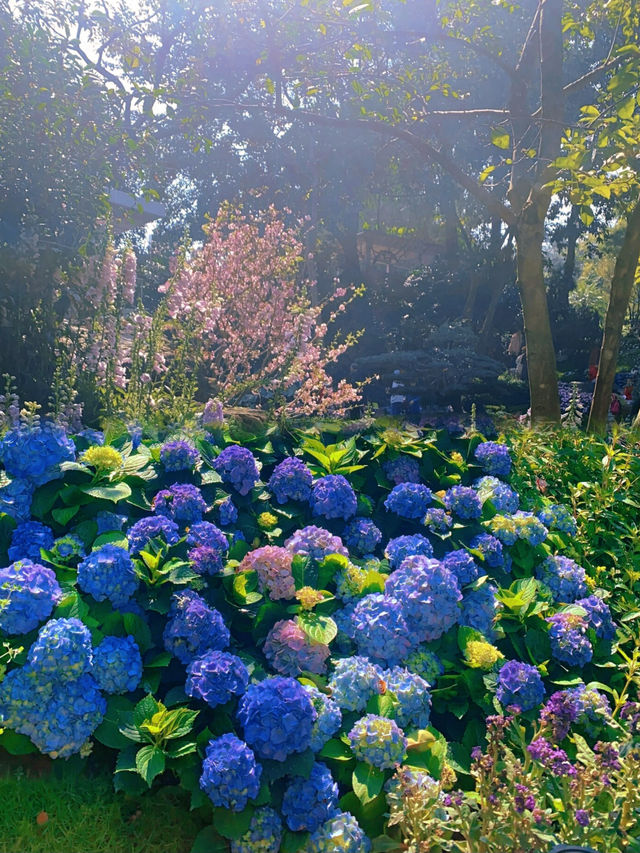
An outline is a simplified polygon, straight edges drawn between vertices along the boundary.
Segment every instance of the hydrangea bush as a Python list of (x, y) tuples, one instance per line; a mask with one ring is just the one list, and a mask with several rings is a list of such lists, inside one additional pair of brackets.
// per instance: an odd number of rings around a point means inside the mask
[[(263, 851), (367, 853), (378, 836), (377, 850), (399, 849), (418, 829), (408, 819), (415, 800), (429, 820), (460, 820), (474, 779), (483, 785), (487, 716), (518, 720), (529, 765), (560, 773), (575, 765), (575, 730), (600, 763), (613, 754), (623, 695), (633, 721), (632, 678), (612, 703), (592, 682), (604, 683), (626, 627), (618, 625), (590, 567), (566, 551), (574, 520), (566, 506), (521, 507), (518, 494), (507, 481), (515, 468), (505, 446), (471, 435), (393, 430), (371, 423), (348, 439), (324, 446), (321, 433), (296, 439), (275, 431), (252, 438), (218, 417), (214, 430), (198, 426), (179, 435), (143, 436), (134, 448), (129, 432), (110, 430), (97, 454), (90, 436), (71, 437), (46, 426), (4, 437), (0, 453), (9, 480), (1, 499), (0, 642), (0, 747), (17, 754), (38, 750), (57, 758), (88, 754), (94, 741), (117, 752), (115, 785), (126, 792), (177, 781), (191, 793), (193, 807), (210, 811), (212, 822), (197, 845), (239, 853)], [(510, 789), (520, 815), (540, 811), (539, 790)], [(575, 810), (574, 825), (585, 829), (587, 817)]]

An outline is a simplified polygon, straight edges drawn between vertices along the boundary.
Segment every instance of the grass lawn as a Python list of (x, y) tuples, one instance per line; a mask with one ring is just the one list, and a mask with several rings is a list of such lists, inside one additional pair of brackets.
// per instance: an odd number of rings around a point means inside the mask
[(114, 792), (111, 775), (108, 771), (80, 770), (75, 763), (54, 765), (48, 759), (41, 757), (19, 762), (6, 755), (0, 758), (0, 853), (150, 853), (188, 853), (195, 838), (203, 823), (196, 814), (189, 812), (189, 796), (176, 788), (165, 788), (147, 796), (133, 798)]

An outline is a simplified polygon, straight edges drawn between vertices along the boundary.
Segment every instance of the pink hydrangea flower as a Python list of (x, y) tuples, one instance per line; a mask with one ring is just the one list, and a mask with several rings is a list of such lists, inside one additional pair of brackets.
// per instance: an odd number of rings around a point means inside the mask
[(295, 620), (281, 620), (274, 625), (267, 637), (263, 650), (268, 661), (279, 674), (290, 676), (297, 676), (304, 670), (318, 674), (324, 674), (326, 670), (326, 661), (330, 653), (328, 645), (312, 642)]
[(290, 599), (295, 596), (295, 586), (292, 574), (292, 562), (293, 556), (286, 548), (275, 546), (263, 546), (248, 553), (237, 568), (238, 572), (252, 570), (257, 571), (261, 592), (266, 590), (271, 600)]

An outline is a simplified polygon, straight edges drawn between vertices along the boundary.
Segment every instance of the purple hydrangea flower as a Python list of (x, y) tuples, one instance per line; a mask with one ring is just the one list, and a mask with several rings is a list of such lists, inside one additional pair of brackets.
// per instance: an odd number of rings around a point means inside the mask
[(282, 675), (295, 676), (307, 671), (318, 674), (324, 674), (326, 670), (326, 661), (330, 653), (329, 647), (321, 643), (313, 642), (302, 629), (294, 619), (276, 621), (267, 636), (263, 649), (265, 656), (273, 668)]
[(220, 737), (209, 741), (202, 767), (202, 774), (200, 778), (200, 787), (209, 797), (215, 806), (220, 806), (235, 812), (242, 811), (247, 804), (248, 800), (257, 797), (259, 791), (262, 768), (256, 761), (254, 753), (249, 746), (233, 734), (225, 734)]
[(511, 470), (511, 460), (508, 447), (505, 445), (492, 442), (483, 442), (477, 446), (474, 455), (476, 459), (488, 475), (499, 477), (508, 477)]
[(531, 710), (539, 706), (544, 699), (545, 689), (539, 672), (536, 667), (526, 663), (514, 660), (505, 662), (500, 669), (498, 676), (498, 682), (496, 695), (503, 707), (517, 706), (524, 712)]
[(540, 762), (544, 767), (552, 772), (556, 776), (567, 776), (572, 777), (577, 775), (577, 769), (571, 764), (565, 751), (557, 747), (552, 746), (545, 738), (539, 737), (530, 743), (527, 749), (533, 759)]
[(443, 509), (439, 508), (428, 508), (422, 523), (431, 531), (435, 533), (445, 533), (453, 526), (453, 520), (450, 514)]
[(331, 519), (342, 518), (346, 520), (353, 516), (357, 510), (357, 498), (352, 487), (343, 475), (327, 475), (316, 480), (312, 487), (310, 502), (313, 515)]
[(432, 492), (427, 486), (416, 483), (401, 483), (393, 488), (385, 500), (384, 505), (387, 510), (394, 513), (403, 518), (412, 519), (422, 519), (425, 515), (427, 508), (432, 501)]
[(242, 660), (235, 655), (225, 652), (213, 650), (209, 650), (191, 662), (187, 668), (187, 679), (185, 689), (187, 695), (201, 699), (212, 707), (226, 703), (236, 696), (243, 695), (246, 691), (249, 679), (249, 673)]
[(611, 612), (608, 606), (602, 599), (595, 595), (591, 595), (587, 597), (575, 600), (575, 604), (583, 608), (587, 613), (587, 619), (589, 627), (593, 628), (597, 637), (606, 640), (611, 640), (615, 638), (616, 632), (616, 627), (612, 619)]
[(353, 612), (352, 619), (354, 637), (359, 653), (384, 666), (394, 666), (405, 658), (414, 644), (409, 627), (403, 616), (403, 608), (400, 602), (391, 596), (374, 593), (367, 595), (359, 601)]
[(553, 741), (557, 743), (564, 739), (569, 732), (571, 724), (577, 720), (579, 715), (579, 704), (577, 696), (565, 690), (553, 693), (540, 711), (540, 720), (543, 725), (550, 730)]
[(145, 549), (148, 544), (152, 539), (162, 537), (169, 546), (177, 543), (179, 539), (179, 529), (177, 524), (173, 521), (163, 516), (154, 516), (141, 519), (131, 526), (127, 533), (127, 537), (130, 548), (130, 554), (135, 555)]
[(312, 728), (310, 747), (314, 752), (319, 752), (326, 743), (340, 728), (342, 721), (342, 716), (339, 705), (325, 694), (312, 685), (305, 684), (304, 688), (310, 697), (317, 716)]
[(284, 677), (274, 677), (250, 686), (241, 700), (237, 714), (247, 742), (260, 758), (266, 758), (284, 762), (292, 754), (305, 751), (310, 746), (312, 727), (317, 714), (308, 694), (296, 679)]
[(470, 543), (470, 548), (481, 552), (484, 558), (485, 564), (491, 568), (505, 569), (506, 565), (504, 551), (502, 543), (495, 537), (486, 533), (475, 536)]
[(224, 482), (237, 490), (240, 495), (246, 496), (259, 480), (259, 469), (256, 459), (249, 449), (236, 445), (231, 445), (223, 449), (212, 465)]
[(429, 685), (421, 676), (402, 667), (395, 667), (384, 672), (383, 676), (387, 690), (394, 694), (397, 701), (396, 714), (397, 723), (403, 728), (412, 727), (423, 729), (429, 725), (431, 702), (429, 691)]
[(27, 634), (50, 616), (54, 606), (62, 599), (62, 591), (52, 570), (30, 560), (22, 560), (0, 570), (0, 630), (9, 635)]
[(170, 519), (179, 524), (186, 525), (192, 525), (201, 521), (203, 513), (207, 511), (206, 503), (199, 488), (191, 484), (178, 483), (158, 492), (153, 499), (153, 507), (156, 514)]
[(459, 603), (462, 597), (456, 577), (441, 562), (421, 556), (413, 556), (405, 559), (401, 565), (387, 580), (385, 586), (385, 593), (392, 596), (401, 603), (401, 612), (409, 628), (411, 638), (416, 643), (436, 640), (457, 622), (459, 614)]
[(29, 521), (18, 525), (12, 532), (11, 543), (8, 551), (10, 561), (25, 560), (39, 561), (41, 549), (49, 550), (53, 547), (54, 537), (51, 528), (36, 521)]
[(295, 533), (285, 541), (285, 548), (292, 554), (298, 554), (304, 557), (309, 556), (318, 561), (331, 554), (341, 554), (348, 557), (348, 551), (344, 546), (340, 537), (335, 536), (325, 529), (310, 525), (293, 532)]
[(390, 540), (387, 544), (385, 551), (385, 556), (389, 561), (392, 570), (397, 569), (408, 556), (418, 556), (433, 557), (433, 548), (428, 539), (420, 534), (404, 535)]
[(225, 557), (228, 551), (229, 545), (225, 534), (214, 524), (204, 521), (198, 521), (189, 528), (186, 541), (190, 549), (188, 553), (189, 559), (193, 562), (195, 571), (204, 575), (214, 575), (223, 570)]
[(112, 636), (106, 636), (94, 650), (93, 654), (92, 675), (101, 690), (110, 694), (118, 694), (132, 692), (138, 687), (142, 677), (142, 661), (139, 648), (133, 636), (122, 637)]
[(480, 576), (480, 568), (469, 553), (464, 548), (446, 553), (442, 559), (442, 563), (457, 579), (459, 586), (464, 586), (473, 582)]
[(396, 485), (403, 483), (420, 483), (420, 469), (418, 460), (412, 456), (403, 455), (384, 462), (382, 467), (387, 478)]
[(220, 613), (216, 610), (209, 607), (202, 597), (192, 590), (187, 589), (174, 594), (163, 636), (165, 648), (179, 659), (185, 665), (189, 663), (196, 657), (209, 650), (224, 650), (229, 646), (230, 634)]
[(278, 504), (284, 504), (290, 500), (305, 502), (310, 499), (313, 480), (312, 473), (302, 460), (295, 457), (287, 457), (276, 466), (268, 482), (268, 488), (274, 496)]
[(339, 795), (339, 790), (327, 766), (315, 761), (308, 778), (294, 776), (284, 792), (282, 804), (282, 811), (288, 827), (293, 831), (314, 831), (337, 811), (337, 806)]
[(481, 633), (490, 640), (495, 638), (494, 623), (499, 611), (500, 606), (496, 597), (497, 589), (493, 584), (486, 583), (481, 586), (468, 592), (463, 598), (460, 611), (459, 624), (465, 626), (473, 628)]
[(591, 660), (593, 655), (593, 649), (587, 635), (587, 622), (579, 615), (568, 613), (558, 613), (546, 619), (550, 626), (549, 635), (552, 656), (556, 659), (573, 666), (583, 666)]
[(342, 534), (345, 543), (348, 547), (352, 548), (361, 556), (372, 554), (379, 543), (382, 539), (382, 534), (378, 527), (370, 519), (364, 518), (355, 518), (347, 524)]
[(178, 439), (165, 442), (160, 449), (160, 459), (166, 471), (175, 471), (192, 470), (196, 464), (199, 458), (199, 454), (195, 447), (186, 440)]
[(32, 484), (27, 480), (15, 478), (11, 480), (7, 485), (0, 488), (0, 512), (4, 512), (15, 520), (18, 524), (29, 521), (30, 517), (30, 512), (34, 488)]
[(135, 593), (139, 585), (139, 579), (135, 572), (133, 561), (126, 550), (116, 545), (109, 543), (94, 551), (79, 564), (77, 578), (78, 586), (85, 592), (90, 594), (97, 601), (103, 601), (108, 599), (115, 608), (123, 606)]
[(478, 495), (473, 488), (460, 485), (456, 485), (446, 491), (443, 501), (447, 509), (456, 514), (463, 519), (468, 520), (479, 518), (482, 514), (482, 504)]
[(229, 495), (218, 505), (218, 512), (220, 523), (223, 527), (228, 527), (236, 523), (238, 519), (238, 511), (232, 499)]
[(585, 570), (571, 559), (560, 555), (547, 557), (536, 569), (536, 577), (548, 587), (552, 594), (554, 601), (559, 602), (572, 603), (578, 598), (586, 595), (587, 591)]

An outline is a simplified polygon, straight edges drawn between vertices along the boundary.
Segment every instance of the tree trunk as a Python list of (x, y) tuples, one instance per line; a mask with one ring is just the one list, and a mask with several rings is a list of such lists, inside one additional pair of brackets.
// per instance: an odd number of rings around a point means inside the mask
[(622, 328), (628, 308), (640, 256), (640, 200), (628, 216), (623, 244), (617, 257), (612, 279), (596, 382), (588, 423), (588, 431), (602, 433), (606, 431), (607, 421), (619, 350)]
[(527, 355), (532, 424), (559, 423), (561, 416), (556, 373), (556, 361), (549, 316), (543, 268), (544, 213), (533, 204), (525, 206), (524, 220), (519, 223), (515, 233), (518, 282), (523, 312)]

